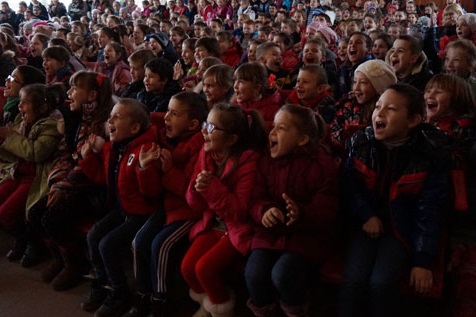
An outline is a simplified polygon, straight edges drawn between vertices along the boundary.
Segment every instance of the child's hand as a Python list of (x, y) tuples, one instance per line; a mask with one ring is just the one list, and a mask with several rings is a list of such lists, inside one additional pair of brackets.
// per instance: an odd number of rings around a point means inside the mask
[(410, 285), (414, 287), (416, 292), (423, 294), (424, 294), (428, 293), (431, 289), (433, 285), (433, 277), (432, 272), (431, 270), (420, 267), (413, 267), (411, 271), (410, 278)]
[(190, 80), (184, 83), (183, 84), (183, 89), (184, 91), (193, 92), (193, 88), (194, 89), (196, 85), (194, 81), (192, 80)]
[(139, 155), (139, 166), (142, 168), (146, 168), (151, 162), (159, 160), (161, 151), (160, 147), (154, 143), (153, 142), (149, 150), (145, 152), (144, 145), (142, 145)]
[(212, 176), (211, 172), (204, 170), (197, 175), (197, 177), (195, 183), (195, 188), (197, 192), (201, 192), (207, 189), (210, 184), (210, 180)]
[(81, 155), (84, 159), (85, 158), (93, 151), (96, 141), (96, 137), (98, 137), (93, 133), (92, 132), (84, 143), (81, 148)]
[(0, 138), (1, 140), (5, 140), (8, 137), (13, 133), (13, 129), (12, 129), (11, 125), (7, 125), (3, 127), (0, 126)]
[(279, 209), (275, 207), (272, 207), (267, 210), (264, 214), (262, 218), (262, 223), (264, 227), (269, 228), (270, 228), (278, 224), (278, 222), (283, 223), (285, 222), (285, 217), (283, 212)]
[(180, 61), (178, 61), (174, 64), (174, 68), (173, 79), (176, 81), (180, 79), (184, 76), (184, 72), (181, 64)]
[(286, 203), (286, 208), (287, 212), (286, 216), (289, 220), (287, 221), (286, 225), (289, 226), (296, 222), (300, 216), (300, 212), (299, 207), (286, 193), (283, 193), (282, 196)]
[(372, 238), (376, 239), (377, 238), (383, 233), (383, 226), (379, 218), (375, 216), (374, 216), (370, 218), (369, 218), (366, 223), (363, 224), (362, 229), (365, 232)]
[(162, 170), (164, 173), (169, 171), (171, 169), (172, 165), (172, 156), (170, 151), (166, 149), (162, 149), (161, 152), (160, 158), (162, 165)]

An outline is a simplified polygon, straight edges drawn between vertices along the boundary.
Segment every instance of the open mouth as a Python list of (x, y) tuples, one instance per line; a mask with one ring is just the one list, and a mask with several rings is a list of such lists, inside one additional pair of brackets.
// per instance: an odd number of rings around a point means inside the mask
[(381, 130), (385, 129), (386, 125), (387, 124), (382, 121), (376, 121), (375, 124), (375, 130), (377, 131), (381, 131)]
[(399, 64), (399, 60), (395, 59), (392, 59), (391, 61), (391, 65), (394, 67), (398, 65)]
[(109, 131), (111, 135), (115, 133), (116, 132), (116, 128), (111, 126), (109, 126)]
[(272, 152), (275, 148), (276, 150), (276, 148), (278, 144), (278, 142), (276, 141), (271, 140), (269, 143), (270, 149)]
[(438, 107), (438, 104), (433, 102), (427, 102), (427, 104), (426, 105), (428, 110), (432, 110)]

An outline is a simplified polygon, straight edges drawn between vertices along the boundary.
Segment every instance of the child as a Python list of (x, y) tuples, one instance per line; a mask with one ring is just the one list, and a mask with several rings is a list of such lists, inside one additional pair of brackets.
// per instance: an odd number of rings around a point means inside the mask
[(173, 80), (173, 66), (168, 60), (161, 58), (157, 58), (150, 61), (145, 64), (145, 72), (144, 79), (145, 91), (139, 92), (136, 98), (148, 107), (151, 112), (166, 112), (168, 103), (172, 96), (180, 91), (180, 88), (175, 80)]
[(335, 112), (334, 108), (335, 102), (330, 90), (325, 69), (316, 64), (308, 64), (301, 67), (297, 79), (296, 85), (289, 95), (288, 97), (288, 101), (294, 104), (309, 108), (318, 113), (323, 117), (325, 123), (330, 124), (334, 118)]
[(156, 211), (158, 207), (159, 195), (161, 191), (160, 172), (151, 161), (144, 158), (145, 152), (155, 148), (157, 133), (155, 126), (150, 126), (150, 115), (148, 109), (135, 99), (121, 99), (113, 108), (107, 122), (110, 135), (110, 142), (106, 143), (101, 151), (97, 145), (95, 134), (91, 135), (81, 150), (82, 159), (80, 165), (86, 175), (94, 182), (108, 185), (108, 214), (93, 226), (89, 232), (87, 238), (90, 258), (98, 283), (109, 288), (92, 288), (91, 292), (101, 293), (103, 298), (107, 295), (102, 304), (95, 312), (95, 316), (119, 316), (128, 308), (129, 294), (125, 272), (121, 264), (121, 250), (130, 245), (135, 235), (150, 215)]
[(7, 77), (5, 85), (4, 96), (7, 97), (7, 101), (3, 108), (3, 124), (13, 123), (15, 119), (19, 112), (18, 105), (20, 100), (19, 95), (20, 89), (25, 86), (36, 83), (45, 83), (45, 77), (43, 73), (38, 69), (32, 66), (26, 65), (19, 66)]
[(190, 209), (185, 199), (186, 188), (190, 181), (199, 152), (203, 145), (203, 137), (200, 131), (202, 123), (206, 120), (208, 111), (205, 100), (195, 93), (181, 92), (171, 98), (165, 118), (165, 128), (159, 132), (159, 146), (148, 151), (142, 151), (141, 167), (157, 161), (161, 174), (163, 174), (162, 183), (164, 199), (163, 207), (153, 214), (145, 224), (138, 232), (132, 244), (134, 255), (137, 301), (130, 311), (130, 316), (139, 316), (146, 315), (151, 310), (154, 316), (163, 316), (167, 296), (170, 267), (174, 264), (168, 259), (172, 259), (177, 245), (184, 240), (193, 224), (201, 217), (201, 213)]
[(259, 62), (263, 64), (266, 68), (268, 76), (274, 77), (274, 87), (281, 89), (289, 90), (292, 89), (292, 85), (290, 76), (286, 70), (282, 68), (282, 64), (283, 60), (281, 54), (282, 52), (278, 44), (273, 42), (266, 42), (260, 45), (259, 45), (256, 52), (256, 56)]
[(194, 52), (195, 61), (198, 65), (203, 58), (207, 57), (215, 57), (220, 58), (221, 52), (220, 54), (220, 49), (219, 44), (217, 39), (212, 37), (204, 37), (199, 39), (198, 39), (195, 44), (195, 54)]
[(282, 309), (287, 316), (306, 316), (309, 309), (309, 301), (307, 294), (310, 283), (312, 268), (327, 259), (333, 250), (337, 225), (337, 165), (324, 147), (320, 144), (325, 134), (324, 122), (309, 109), (289, 104), (282, 107), (275, 116), (274, 126), (269, 135), (270, 155), (262, 158), (259, 166), (251, 214), (254, 220), (255, 231), (251, 246), (252, 251), (245, 268), (245, 278), (251, 298), (248, 302), (248, 306), (256, 316), (278, 316), (276, 297), (276, 292), (279, 297)]
[(278, 90), (275, 90), (269, 87), (267, 73), (265, 67), (260, 63), (247, 63), (240, 66), (234, 73), (234, 90), (235, 94), (232, 98), (233, 102), (239, 105), (243, 110), (248, 111), (252, 109), (258, 110), (263, 117), (266, 123), (271, 123), (272, 122), (276, 113), (281, 105), (282, 98)]
[(120, 44), (116, 42), (109, 42), (104, 48), (104, 62), (98, 63), (95, 71), (102, 73), (111, 79), (113, 87), (113, 93), (117, 94), (131, 82), (131, 77), (129, 67), (124, 60), (126, 54), (124, 47)]
[(105, 47), (108, 43), (113, 42), (121, 43), (120, 38), (118, 34), (111, 28), (107, 27), (103, 27), (97, 32), (98, 34), (98, 46), (99, 48), (97, 54), (97, 58), (96, 62), (103, 62), (104, 60), (104, 53)]
[(220, 65), (214, 65), (209, 68), (204, 72), (202, 81), (203, 83), (203, 93), (205, 96), (207, 101), (208, 109), (211, 109), (215, 103), (229, 102), (232, 94), (233, 80), (233, 69), (227, 65), (222, 64)]
[(171, 28), (170, 33), (170, 40), (172, 43), (176, 52), (180, 57), (182, 53), (182, 45), (184, 41), (188, 38), (188, 36), (186, 32), (182, 27), (178, 26), (175, 26)]
[(155, 54), (151, 50), (142, 49), (144, 50), (139, 50), (130, 55), (128, 59), (131, 82), (118, 93), (119, 96), (123, 98), (129, 98), (136, 99), (138, 93), (144, 90), (145, 88), (143, 80), (145, 75), (145, 71), (144, 67), (146, 63), (156, 58)]
[(29, 44), (30, 46), (30, 53), (27, 57), (27, 65), (33, 66), (34, 67), (42, 71), (43, 71), (43, 69), (42, 62), (43, 64), (42, 54), (43, 50), (47, 47), (49, 38), (46, 35), (38, 33), (33, 36)]
[(61, 46), (53, 46), (45, 49), (42, 54), (43, 62), (43, 68), (45, 72), (46, 76), (46, 84), (61, 83), (65, 85), (65, 87), (69, 87), (69, 78), (73, 75), (73, 71), (69, 65), (69, 61), (71, 56), (67, 49)]
[(380, 34), (376, 36), (378, 37), (374, 40), (373, 45), (372, 52), (373, 56), (375, 59), (379, 59), (384, 61), (387, 53), (392, 47), (393, 43), (393, 41), (389, 34), (383, 33)]
[[(282, 60), (279, 66), (280, 67), (282, 66), (283, 69), (288, 72), (292, 71), (296, 66), (298, 64), (299, 60), (296, 54), (293, 49), (293, 43), (291, 37), (282, 32), (274, 35), (273, 40), (274, 43), (278, 44), (280, 51)], [(267, 68), (272, 69), (268, 65)]]
[(90, 135), (95, 133), (104, 143), (107, 138), (104, 125), (112, 102), (111, 82), (108, 78), (101, 74), (85, 71), (81, 71), (74, 74), (69, 81), (71, 87), (67, 93), (70, 100), (69, 109), (61, 109), (65, 117), (64, 138), (59, 149), (61, 153), (53, 163), (51, 170), (47, 177), (49, 190), (47, 199), (40, 200), (34, 207), (34, 213), (30, 218), (35, 231), (40, 233), (46, 242), (53, 259), (49, 266), (42, 273), (42, 280), (48, 283), (56, 290), (61, 291), (76, 286), (87, 272), (89, 268), (82, 249), (83, 237), (77, 225), (86, 219), (94, 219), (103, 213), (101, 201), (104, 190), (88, 181), (78, 163), (82, 147)]
[(33, 236), (25, 221), (25, 210), (27, 219), (33, 205), (48, 194), (46, 180), (43, 176), (48, 173), (62, 137), (59, 124), (62, 119), (61, 113), (55, 109), (64, 101), (64, 91), (60, 85), (48, 87), (41, 84), (33, 84), (21, 89), (19, 94), (20, 100), (18, 106), (20, 114), (16, 118), (13, 124), (0, 128), (0, 154), (2, 158), (1, 166), (0, 205), (0, 227), (14, 237), (14, 245), (7, 255), (7, 259), (11, 261), (21, 260), (22, 267), (30, 267), (39, 263), (43, 257), (41, 251), (41, 245), (37, 237)]
[(187, 201), (193, 210), (204, 211), (203, 218), (191, 229), (190, 236), (193, 242), (182, 263), (181, 270), (184, 278), (190, 287), (190, 294), (193, 300), (199, 302), (201, 306), (196, 316), (203, 316), (207, 311), (214, 316), (232, 316), (235, 302), (234, 294), (230, 290), (225, 276), (232, 271), (237, 262), (242, 261), (249, 251), (252, 235), (248, 210), (250, 202), (259, 156), (258, 152), (263, 150), (267, 138), (258, 111), (253, 111), (248, 115), (239, 107), (226, 104), (216, 104), (210, 112), (206, 121), (203, 125), (202, 132), (205, 139), (205, 144), (200, 154), (186, 195)]
[(410, 283), (418, 293), (425, 294), (431, 290), (433, 281), (431, 268), (439, 249), (441, 223), (448, 190), (448, 164), (449, 155), (445, 149), (446, 138), (442, 132), (429, 125), (421, 123), (424, 115), (424, 101), (420, 93), (416, 88), (403, 84), (396, 84), (391, 86), (380, 96), (372, 115), (372, 125), (354, 134), (349, 144), (348, 155), (345, 164), (344, 179), (352, 228), (340, 304), (340, 316), (359, 316), (362, 311), (361, 305), (369, 298), (372, 316), (397, 316), (399, 305), (398, 286), (404, 273), (410, 271)]
[(466, 80), (470, 85), (474, 95), (476, 96), (476, 78), (472, 74), (472, 70), (476, 64), (476, 48), (474, 44), (468, 40), (459, 39), (448, 44), (446, 51), (444, 63), (444, 69), (447, 73), (455, 75), (460, 77)]
[(240, 61), (243, 51), (241, 46), (236, 40), (230, 32), (223, 31), (219, 33), (216, 36), (219, 43), (221, 55), (221, 60), (227, 65), (233, 68), (237, 67)]
[(350, 135), (347, 131), (367, 125), (371, 121), (371, 116), (377, 100), (387, 87), (397, 82), (396, 76), (390, 66), (382, 60), (370, 60), (359, 65), (355, 71), (352, 91), (349, 97), (345, 97), (338, 101), (335, 107), (335, 117), (330, 127), (331, 137), (334, 143), (343, 146)]

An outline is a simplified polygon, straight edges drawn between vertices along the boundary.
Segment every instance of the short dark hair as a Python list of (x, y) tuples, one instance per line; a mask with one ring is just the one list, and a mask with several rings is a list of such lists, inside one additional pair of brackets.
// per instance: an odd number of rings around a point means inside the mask
[(393, 90), (401, 96), (407, 101), (407, 106), (408, 118), (412, 118), (417, 115), (419, 115), (423, 118), (425, 114), (425, 103), (422, 92), (416, 88), (408, 84), (401, 83), (397, 83), (389, 86), (386, 90)]
[(396, 39), (407, 41), (410, 45), (410, 50), (412, 54), (419, 56), (421, 55), (423, 51), (423, 47), (422, 42), (421, 40), (415, 37), (408, 35), (401, 35)]
[(152, 72), (158, 74), (161, 78), (162, 79), (166, 78), (169, 82), (173, 80), (173, 65), (167, 60), (163, 58), (157, 58), (152, 60), (151, 60), (145, 64), (145, 68), (147, 68)]

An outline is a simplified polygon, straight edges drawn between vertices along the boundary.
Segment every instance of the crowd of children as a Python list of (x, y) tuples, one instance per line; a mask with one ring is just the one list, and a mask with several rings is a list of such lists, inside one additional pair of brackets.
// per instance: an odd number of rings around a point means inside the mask
[[(444, 271), (456, 295), (446, 300), (450, 316), (461, 316), (476, 305), (474, 275), (476, 252), (476, 13), (467, 13), (457, 0), (447, 0), (439, 10), (433, 1), (419, 7), (413, 0), (365, 1), (198, 0), (142, 1), (73, 1), (67, 9), (59, 0), (52, 0), (48, 9), (37, 0), (28, 4), (20, 1), (18, 14), (4, 2), (0, 3), (0, 79), (5, 80), (0, 131), (0, 228), (15, 239), (7, 258), (29, 268), (52, 256), (41, 277), (58, 292), (77, 286), (87, 274), (92, 280), (91, 290), (80, 306), (97, 317), (118, 316), (165, 316), (177, 267), (198, 307), (193, 317), (232, 317), (240, 297), (232, 276), (241, 276), (250, 312), (256, 317), (312, 316), (311, 304), (322, 305), (313, 295), (321, 266), (338, 258), (343, 269), (336, 273), (341, 276), (338, 316), (400, 316), (402, 280), (423, 296), (443, 282), (437, 272)], [(133, 281), (128, 282), (122, 255), (132, 247)]]

